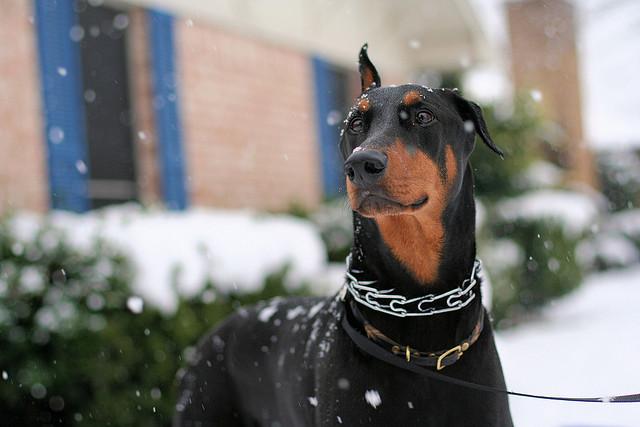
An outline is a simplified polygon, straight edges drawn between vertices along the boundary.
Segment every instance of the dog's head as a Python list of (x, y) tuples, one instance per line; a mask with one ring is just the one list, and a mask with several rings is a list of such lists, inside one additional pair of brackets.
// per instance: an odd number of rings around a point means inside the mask
[(342, 131), (340, 146), (343, 157), (348, 197), (353, 210), (367, 217), (394, 215), (442, 214), (442, 208), (450, 198), (460, 191), (466, 166), (475, 143), (475, 134), (479, 135), (483, 142), (497, 154), (502, 155), (502, 151), (494, 144), (489, 134), (479, 106), (459, 96), (455, 90), (430, 88), (413, 84), (390, 87), (381, 87), (379, 74), (368, 57), (366, 43), (359, 56), (362, 91), (349, 113)]

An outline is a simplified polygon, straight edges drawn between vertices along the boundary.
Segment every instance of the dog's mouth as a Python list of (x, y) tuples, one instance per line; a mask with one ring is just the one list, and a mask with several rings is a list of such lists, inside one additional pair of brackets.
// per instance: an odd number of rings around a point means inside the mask
[(428, 203), (429, 198), (426, 195), (409, 204), (404, 204), (385, 195), (363, 191), (358, 198), (359, 201), (353, 209), (364, 216), (371, 217), (383, 215), (392, 215), (409, 214), (418, 210)]

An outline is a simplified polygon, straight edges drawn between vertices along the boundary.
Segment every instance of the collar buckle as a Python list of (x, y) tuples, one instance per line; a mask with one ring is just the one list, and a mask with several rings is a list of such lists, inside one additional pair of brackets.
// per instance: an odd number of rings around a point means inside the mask
[[(445, 367), (449, 365), (444, 363), (446, 358), (450, 356), (455, 354), (455, 360), (452, 361), (455, 362), (461, 358), (464, 353), (463, 348), (464, 344), (458, 345), (444, 352), (439, 356), (437, 360), (436, 367), (437, 371), (441, 371)], [(468, 348), (468, 345), (465, 346)]]

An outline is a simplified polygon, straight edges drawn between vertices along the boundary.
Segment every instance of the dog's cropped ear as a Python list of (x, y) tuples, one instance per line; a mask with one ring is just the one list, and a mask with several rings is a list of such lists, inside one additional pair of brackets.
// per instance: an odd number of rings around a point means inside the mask
[(451, 91), (455, 101), (457, 109), (465, 123), (465, 129), (467, 132), (471, 132), (475, 131), (482, 140), (484, 144), (497, 154), (504, 159), (504, 153), (493, 141), (490, 135), (485, 121), (483, 115), (481, 107), (477, 104), (471, 101), (466, 100), (453, 91)]
[(366, 42), (362, 47), (359, 54), (359, 69), (361, 81), (361, 89), (363, 93), (370, 89), (377, 87), (380, 87), (381, 83), (379, 75), (375, 67), (370, 60), (367, 53), (368, 45)]

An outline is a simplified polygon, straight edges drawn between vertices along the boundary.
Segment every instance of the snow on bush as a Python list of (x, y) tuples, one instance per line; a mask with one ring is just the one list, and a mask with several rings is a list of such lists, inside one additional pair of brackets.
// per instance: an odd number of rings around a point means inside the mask
[(580, 242), (576, 250), (576, 254), (581, 264), (589, 269), (604, 270), (610, 268), (616, 268), (629, 266), (640, 261), (640, 253), (634, 244), (626, 237), (622, 235), (613, 233), (595, 235), (594, 238)]
[(326, 246), (330, 261), (342, 262), (351, 249), (353, 235), (352, 216), (350, 207), (345, 197), (341, 197), (331, 201), (327, 202), (321, 205), (309, 218), (316, 226), (319, 230)]
[[(194, 209), (184, 212), (172, 212), (157, 210), (147, 211), (136, 205), (124, 205), (81, 214), (56, 211), (44, 217), (33, 214), (17, 214), (11, 221), (13, 231), (18, 239), (29, 241), (45, 223), (64, 233), (69, 244), (77, 248), (90, 250), (94, 241), (100, 238), (126, 253), (136, 270), (132, 289), (146, 301), (168, 312), (176, 309), (177, 293), (187, 296), (197, 294), (210, 279), (221, 291), (255, 291), (261, 287), (267, 275), (289, 266), (288, 282), (291, 286), (310, 281), (324, 269), (326, 262), (325, 248), (316, 230), (309, 222), (289, 216), (258, 214), (247, 211), (228, 211), (208, 209)], [(55, 235), (49, 244), (56, 246)]]
[(496, 271), (500, 271), (515, 267), (522, 262), (524, 255), (522, 248), (517, 243), (510, 239), (505, 238), (488, 241), (481, 249), (481, 254), (484, 261), (493, 267)]
[(527, 193), (521, 196), (509, 199), (497, 204), (497, 212), (505, 221), (547, 219), (557, 221), (563, 226), (564, 231), (571, 235), (578, 235), (591, 227), (598, 218), (599, 211), (598, 206), (592, 197), (585, 194), (563, 190), (551, 190), (547, 189)]
[(640, 238), (640, 209), (630, 209), (611, 215), (605, 226), (609, 230), (617, 231), (633, 238)]
[(563, 170), (549, 162), (540, 160), (533, 163), (518, 177), (520, 185), (524, 188), (541, 188), (554, 186), (559, 184), (563, 177)]

